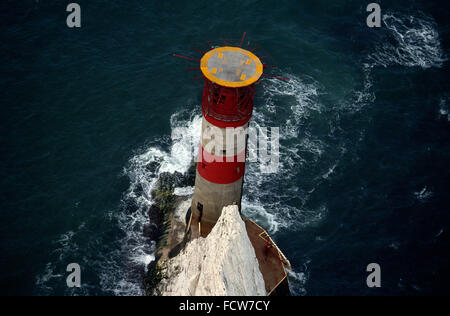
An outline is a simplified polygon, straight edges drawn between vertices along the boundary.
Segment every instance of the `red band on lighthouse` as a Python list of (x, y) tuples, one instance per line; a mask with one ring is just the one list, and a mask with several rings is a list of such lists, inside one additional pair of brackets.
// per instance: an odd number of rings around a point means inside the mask
[(224, 184), (233, 183), (243, 177), (245, 170), (245, 150), (239, 154), (234, 156), (217, 156), (208, 152), (200, 145), (197, 166), (198, 173), (206, 180), (218, 184)]

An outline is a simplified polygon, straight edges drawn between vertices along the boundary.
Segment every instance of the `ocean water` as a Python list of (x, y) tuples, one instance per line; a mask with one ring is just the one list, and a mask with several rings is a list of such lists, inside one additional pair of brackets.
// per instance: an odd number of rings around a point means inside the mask
[[(66, 25), (65, 1), (25, 0), (0, 2), (1, 45), (0, 186), (0, 293), (8, 295), (143, 295), (142, 278), (146, 265), (154, 259), (154, 243), (141, 234), (148, 221), (146, 212), (152, 201), (150, 193), (160, 172), (186, 171), (195, 154), (191, 148), (200, 132), (202, 80), (192, 80), (201, 74), (187, 69), (198, 64), (172, 57), (173, 52), (200, 59), (199, 50), (207, 50), (210, 43), (223, 43), (223, 39), (238, 39), (247, 31), (245, 46), (255, 48), (258, 55), (271, 54), (269, 73), (291, 79), (287, 82), (265, 77), (257, 88), (252, 127), (280, 127), (279, 167), (277, 173), (263, 174), (260, 163), (249, 163), (245, 175), (243, 212), (265, 227), (291, 262), (294, 270), (289, 272), (290, 287), (294, 295), (414, 295), (449, 294), (450, 238), (449, 190), (450, 136), (450, 87), (448, 71), (450, 28), (449, 7), (445, 1), (379, 1), (382, 9), (382, 28), (373, 29), (366, 27), (366, 1), (172, 1), (78, 1), (82, 10), (82, 28), (70, 30)], [(82, 288), (66, 287), (66, 266), (73, 261), (81, 265)], [(371, 289), (366, 286), (367, 264), (374, 262), (381, 266), (382, 288)], [(193, 188), (178, 188), (178, 194), (189, 194)]]

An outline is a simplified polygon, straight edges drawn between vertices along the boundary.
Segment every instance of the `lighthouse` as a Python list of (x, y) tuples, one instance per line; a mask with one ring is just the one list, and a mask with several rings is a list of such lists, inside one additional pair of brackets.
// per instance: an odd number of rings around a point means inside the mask
[[(185, 56), (174, 54), (174, 56), (193, 61), (200, 62), (201, 77), (204, 81), (201, 110), (202, 114), (202, 124), (196, 168), (195, 187), (191, 205), (186, 215), (186, 228), (183, 241), (167, 253), (175, 253), (184, 247), (186, 243), (200, 237), (207, 237), (214, 227), (221, 216), (223, 208), (230, 205), (237, 205), (241, 213), (241, 202), (247, 152), (247, 138), (249, 122), (252, 116), (255, 90), (255, 85), (263, 74), (264, 65), (254, 53), (241, 47), (245, 37), (245, 32), (238, 47), (230, 46), (214, 47), (203, 54), (200, 60)], [(289, 290), (286, 269), (291, 269), (290, 263), (269, 235), (266, 230), (251, 219), (241, 214), (241, 218), (245, 226), (249, 240), (253, 246), (260, 270), (264, 280), (267, 295), (289, 295)], [(290, 80), (285, 78), (265, 74), (263, 75), (282, 80)]]
[(247, 144), (247, 134), (249, 121), (252, 115), (255, 85), (263, 73), (263, 65), (258, 57), (250, 51), (237, 47), (225, 46), (212, 49), (204, 54), (200, 61), (200, 68), (204, 78), (204, 86), (202, 100), (202, 130), (197, 161), (195, 187), (191, 208), (191, 224), (200, 236), (206, 237), (214, 226), (221, 214), (223, 207), (229, 205), (237, 205), (241, 210), (241, 203)]
[(245, 170), (245, 161), (247, 146), (247, 134), (249, 121), (252, 116), (255, 85), (263, 73), (263, 65), (257, 56), (250, 51), (237, 47), (225, 46), (212, 49), (204, 54), (200, 61), (200, 68), (204, 78), (204, 84), (202, 100), (202, 131), (200, 138), (197, 162), (194, 194), (191, 206), (191, 226), (196, 230), (198, 235), (206, 237), (220, 217), (223, 207), (229, 205), (237, 205), (241, 209), (242, 190)]

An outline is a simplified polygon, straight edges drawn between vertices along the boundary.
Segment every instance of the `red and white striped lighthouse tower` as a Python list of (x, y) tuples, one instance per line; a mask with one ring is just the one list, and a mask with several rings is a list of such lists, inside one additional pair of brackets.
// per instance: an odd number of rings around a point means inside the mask
[(246, 144), (246, 135), (249, 121), (252, 115), (254, 95), (254, 85), (259, 79), (263, 72), (263, 65), (258, 57), (251, 52), (238, 47), (225, 46), (213, 49), (203, 55), (200, 68), (204, 76), (204, 88), (202, 100), (202, 131), (197, 168), (194, 194), (191, 207), (191, 226), (204, 238), (211, 230), (220, 216), (224, 206), (235, 204), (240, 208), (242, 193), (243, 178), (245, 170)]
[[(191, 206), (186, 218), (189, 222), (186, 228), (185, 240), (173, 249), (180, 249), (186, 241), (201, 237), (206, 237), (211, 231), (222, 213), (222, 209), (226, 206), (235, 204), (241, 209), (241, 202), (247, 145), (248, 124), (253, 112), (254, 91), (255, 84), (263, 74), (264, 67), (259, 58), (250, 51), (237, 47), (226, 46), (215, 48), (205, 53), (200, 61), (200, 69), (203, 75), (204, 83), (204, 89), (202, 99), (202, 131), (197, 165), (194, 194)], [(241, 216), (249, 239), (254, 249), (259, 268), (263, 277), (266, 291), (268, 295), (289, 295), (286, 268), (290, 269), (290, 263), (276, 245), (265, 230), (248, 217)], [(193, 58), (174, 54), (174, 56), (197, 61)], [(264, 74), (284, 81), (289, 79)], [(246, 36), (244, 32), (241, 44)]]

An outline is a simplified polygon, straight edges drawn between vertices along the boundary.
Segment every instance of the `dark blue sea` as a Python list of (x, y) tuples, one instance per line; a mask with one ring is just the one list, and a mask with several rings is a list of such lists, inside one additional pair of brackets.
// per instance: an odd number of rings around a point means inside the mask
[[(82, 28), (66, 27), (68, 1), (44, 0), (0, 1), (0, 295), (143, 295), (142, 280), (147, 264), (154, 260), (154, 242), (143, 237), (143, 227), (148, 223), (147, 210), (153, 202), (150, 194), (160, 173), (187, 170), (194, 155), (189, 146), (200, 134), (202, 80), (191, 80), (199, 77), (198, 63), (173, 57), (174, 53), (198, 59), (203, 51), (228, 39), (240, 39), (246, 31), (244, 45), (259, 55), (271, 54), (269, 73), (291, 79), (287, 82), (265, 76), (257, 87), (252, 127), (280, 127), (279, 169), (274, 173), (263, 173), (258, 162), (247, 164), (242, 211), (267, 229), (293, 265), (288, 277), (293, 295), (450, 295), (450, 83), (449, 79), (450, 13), (448, 1), (379, 1), (382, 17), (381, 28), (368, 28), (366, 7), (370, 1), (319, 0), (287, 1), (190, 1), (80, 0)], [(369, 288), (366, 283), (368, 263), (378, 263), (381, 269), (381, 288)], [(68, 263), (81, 265), (81, 288), (67, 288)]]

